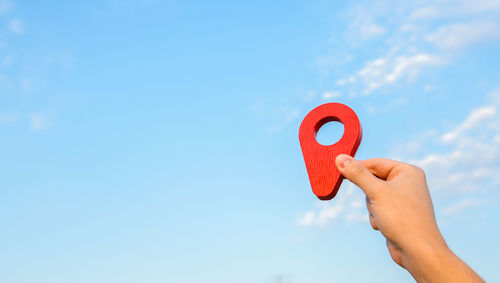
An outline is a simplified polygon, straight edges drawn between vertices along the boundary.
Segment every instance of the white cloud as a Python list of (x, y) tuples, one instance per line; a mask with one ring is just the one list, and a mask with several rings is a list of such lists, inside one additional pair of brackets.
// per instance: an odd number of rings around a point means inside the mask
[[(449, 195), (460, 196), (471, 196), (477, 193), (497, 189), (500, 185), (500, 161), (500, 113), (500, 104), (494, 99), (491, 104), (472, 109), (465, 119), (452, 129), (442, 134), (434, 132), (421, 138), (414, 138), (406, 145), (394, 154), (398, 157), (409, 163), (422, 167), (427, 173), (428, 180), (431, 190)], [(415, 148), (413, 152), (403, 150), (410, 147)]]
[(361, 40), (366, 41), (377, 38), (383, 35), (387, 32), (386, 28), (376, 21), (374, 16), (371, 12), (373, 11), (367, 11), (361, 8), (356, 8), (347, 16), (352, 20), (350, 20), (347, 32), (347, 36), (350, 40), (357, 41)]
[(435, 66), (441, 64), (442, 60), (436, 56), (426, 53), (420, 53), (412, 55), (392, 57), (391, 56), (378, 58), (367, 62), (363, 68), (354, 75), (338, 80), (336, 85), (342, 85), (356, 82), (358, 80), (362, 82), (364, 86), (363, 93), (368, 94), (384, 86), (396, 83), (399, 79), (406, 78), (415, 79), (418, 75), (422, 68), (429, 66)]
[(345, 182), (339, 191), (339, 192), (335, 198), (327, 202), (321, 201), (318, 202), (315, 209), (306, 212), (301, 215), (298, 220), (299, 225), (309, 227), (326, 227), (338, 221), (353, 222), (363, 222), (368, 221), (367, 212), (363, 204), (364, 196), (359, 189), (347, 181), (343, 181)]
[(50, 126), (44, 116), (39, 114), (36, 114), (31, 116), (30, 123), (31, 129), (35, 131), (41, 131), (46, 130)]
[(343, 205), (337, 202), (332, 205), (325, 206), (320, 210), (316, 212), (312, 211), (306, 212), (303, 217), (299, 220), (299, 224), (303, 226), (325, 226), (328, 222), (332, 221), (340, 215), (344, 210)]
[(442, 142), (450, 142), (454, 141), (461, 136), (462, 133), (466, 131), (474, 128), (478, 126), (485, 121), (497, 114), (497, 109), (493, 106), (485, 106), (479, 108), (472, 111), (462, 124), (461, 124), (453, 130), (444, 134), (442, 137)]
[(355, 83), (357, 79), (356, 76), (352, 75), (353, 76), (349, 76), (349, 77), (337, 80), (336, 85), (341, 86), (348, 84), (350, 84)]
[(329, 92), (324, 92), (322, 95), (322, 99), (326, 100), (339, 98), (341, 95), (342, 94), (338, 91), (327, 91)]
[(460, 2), (459, 1), (458, 9), (461, 14), (466, 14), (471, 15), (469, 14), (488, 13), (496, 12), (500, 11), (500, 1), (496, 0), (480, 0), (470, 1), (464, 0)]
[[(358, 57), (364, 58), (364, 65), (358, 66), (348, 76), (340, 75), (336, 82), (337, 86), (350, 89), (339, 89), (343, 92), (368, 94), (385, 87), (404, 81), (411, 83), (415, 81), (424, 68), (435, 68), (459, 58), (460, 51), (472, 46), (486, 42), (500, 41), (500, 0), (458, 1), (402, 1), (386, 0), (373, 2), (367, 1), (349, 7), (341, 18), (346, 19), (347, 31), (344, 37), (335, 37), (335, 46), (338, 54), (344, 54), (347, 49), (350, 54), (362, 54)], [(356, 59), (333, 66), (333, 70), (346, 69), (353, 69), (346, 65), (351, 63), (358, 64)], [(376, 45), (368, 39), (380, 38)]]
[(462, 17), (467, 16), (471, 17), (478, 16), (485, 16), (497, 13), (500, 9), (500, 1), (496, 0), (477, 0), (473, 1), (467, 0), (463, 0), (459, 1), (436, 1), (430, 5), (420, 7), (414, 10), (410, 15), (410, 19), (415, 20), (428, 20), (432, 19)]
[(466, 47), (486, 41), (495, 40), (500, 39), (500, 23), (491, 21), (488, 22), (481, 21), (477, 22), (455, 23), (443, 26), (436, 31), (430, 34), (426, 38), (426, 40), (444, 50), (455, 50), (462, 49)]
[(441, 61), (435, 56), (423, 53), (408, 57), (401, 56), (396, 59), (396, 63), (393, 68), (391, 73), (387, 74), (384, 80), (389, 83), (393, 83), (404, 75), (407, 74), (416, 74), (421, 67), (427, 65), (436, 65)]
[(316, 216), (315, 212), (311, 211), (307, 211), (299, 220), (299, 224), (303, 226), (312, 226), (316, 220)]
[(19, 35), (24, 33), (24, 27), (22, 21), (18, 19), (13, 19), (8, 22), (8, 27), (11, 32), (15, 34)]
[(414, 11), (410, 14), (409, 18), (413, 20), (423, 19), (434, 18), (438, 17), (442, 15), (442, 12), (435, 6), (427, 6), (418, 9)]
[(479, 206), (480, 202), (476, 199), (465, 199), (454, 204), (444, 208), (442, 212), (443, 212), (444, 215), (448, 216), (456, 214), (463, 211), (474, 207)]
[(377, 37), (384, 34), (387, 30), (383, 27), (370, 21), (364, 21), (359, 27), (359, 31), (361, 38), (366, 40), (369, 39)]

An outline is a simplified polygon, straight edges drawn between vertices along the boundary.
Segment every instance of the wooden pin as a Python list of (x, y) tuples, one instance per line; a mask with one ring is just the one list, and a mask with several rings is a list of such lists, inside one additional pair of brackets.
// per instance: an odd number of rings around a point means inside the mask
[[(305, 163), (313, 193), (321, 200), (330, 200), (335, 196), (344, 178), (338, 170), (335, 164), (335, 158), (340, 154), (347, 154), (354, 157), (362, 138), (362, 128), (359, 119), (353, 110), (344, 104), (336, 103), (327, 103), (317, 107), (307, 114), (300, 126), (299, 133), (299, 138)], [(332, 121), (336, 121), (344, 124), (344, 133), (342, 137), (339, 141), (332, 145), (325, 146), (318, 143), (316, 139), (316, 135), (319, 129), (325, 124)]]

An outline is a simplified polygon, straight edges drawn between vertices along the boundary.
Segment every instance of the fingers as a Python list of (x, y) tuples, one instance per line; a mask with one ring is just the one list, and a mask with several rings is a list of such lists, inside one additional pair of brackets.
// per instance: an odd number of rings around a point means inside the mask
[(370, 198), (374, 196), (378, 190), (384, 183), (370, 172), (362, 163), (349, 156), (344, 154), (339, 154), (336, 159), (336, 165), (341, 174), (363, 190), (366, 195)]
[(360, 161), (370, 172), (376, 176), (381, 179), (386, 180), (392, 172), (396, 169), (407, 164), (400, 162), (388, 159), (378, 158), (372, 158), (374, 159), (369, 159), (361, 161)]

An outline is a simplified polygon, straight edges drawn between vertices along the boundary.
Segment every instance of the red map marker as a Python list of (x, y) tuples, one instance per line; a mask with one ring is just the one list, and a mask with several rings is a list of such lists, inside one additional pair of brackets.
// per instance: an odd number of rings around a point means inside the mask
[[(359, 119), (353, 110), (347, 106), (339, 103), (327, 103), (317, 107), (307, 114), (301, 124), (299, 131), (299, 138), (311, 186), (314, 194), (321, 200), (330, 200), (335, 196), (344, 178), (338, 170), (335, 164), (335, 158), (340, 154), (347, 154), (354, 157), (362, 138), (362, 128)], [(344, 124), (344, 133), (341, 139), (335, 144), (326, 146), (318, 143), (316, 139), (316, 135), (319, 129), (326, 123), (336, 121)]]

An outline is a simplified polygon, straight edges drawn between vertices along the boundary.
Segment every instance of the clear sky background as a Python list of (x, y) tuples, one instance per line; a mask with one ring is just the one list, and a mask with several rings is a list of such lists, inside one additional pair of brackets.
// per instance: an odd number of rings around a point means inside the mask
[[(312, 195), (298, 140), (298, 128), (303, 117), (318, 104), (335, 101), (345, 103), (358, 112), (365, 134), (356, 158), (389, 157), (419, 165), (426, 170), (440, 227), (451, 248), (490, 282), (499, 282), (500, 175), (500, 0), (440, 1), (349, 1), (168, 1), (146, 0), (64, 1), (0, 1), (0, 283), (57, 282), (280, 282), (412, 282), (412, 278), (389, 258), (383, 237), (369, 227), (363, 193), (346, 180), (334, 200), (322, 203)], [(327, 126), (319, 132), (322, 139), (333, 139), (342, 130)]]

